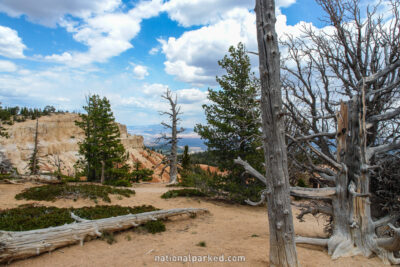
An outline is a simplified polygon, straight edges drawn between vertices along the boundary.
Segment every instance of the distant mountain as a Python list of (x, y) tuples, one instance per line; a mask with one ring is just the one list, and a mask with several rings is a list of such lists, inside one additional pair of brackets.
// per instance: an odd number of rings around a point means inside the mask
[[(156, 149), (162, 149), (159, 144), (156, 143), (156, 139), (163, 133), (168, 133), (168, 130), (161, 125), (157, 124), (156, 125), (136, 126), (127, 126), (127, 131), (131, 134), (144, 136), (144, 144), (149, 147), (153, 147)], [(197, 152), (206, 151), (207, 148), (203, 141), (194, 131), (193, 128), (185, 128), (185, 131), (179, 136), (183, 138), (179, 140), (178, 145), (181, 149), (187, 144), (190, 148), (190, 152)]]

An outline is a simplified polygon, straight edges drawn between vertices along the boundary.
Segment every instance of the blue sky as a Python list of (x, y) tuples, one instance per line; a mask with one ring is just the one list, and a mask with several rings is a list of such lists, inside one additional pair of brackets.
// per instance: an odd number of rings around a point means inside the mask
[[(50, 104), (62, 109), (80, 111), (88, 93), (97, 93), (110, 99), (117, 121), (129, 125), (148, 125), (160, 123), (162, 119), (157, 111), (168, 109), (167, 103), (162, 101), (160, 96), (168, 87), (177, 93), (184, 112), (182, 125), (191, 128), (197, 123), (205, 122), (201, 105), (207, 103), (207, 87), (217, 88), (214, 76), (224, 74), (217, 64), (231, 45), (236, 45), (239, 41), (244, 42), (249, 50), (256, 51), (257, 45), (255, 29), (254, 0), (152, 0), (144, 1), (130, 0), (0, 0), (0, 100), (3, 106), (14, 106), (43, 107)], [(325, 26), (319, 19), (322, 12), (313, 0), (277, 0), (278, 14), (277, 30), (280, 36), (287, 34), (298, 35), (303, 22), (311, 23), (317, 27)], [(252, 56), (253, 69), (257, 72), (257, 58)]]

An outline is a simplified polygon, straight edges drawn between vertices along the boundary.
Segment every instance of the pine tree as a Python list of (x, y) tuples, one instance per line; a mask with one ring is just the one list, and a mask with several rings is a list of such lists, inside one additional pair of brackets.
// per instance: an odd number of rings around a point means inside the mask
[(38, 119), (36, 119), (36, 123), (34, 139), (34, 146), (29, 162), (28, 167), (31, 173), (31, 174), (35, 175), (39, 173), (39, 169), (38, 146), (39, 140), (38, 142), (38, 137), (39, 133), (38, 128), (39, 122), (38, 124)]
[(189, 153), (189, 146), (187, 145), (185, 145), (184, 150), (182, 157), (181, 164), (182, 168), (185, 170), (189, 169), (189, 168), (191, 164), (191, 159)]
[(246, 53), (245, 46), (240, 42), (237, 47), (231, 46), (227, 55), (217, 63), (226, 70), (226, 74), (221, 77), (216, 78), (222, 90), (209, 89), (208, 99), (213, 103), (208, 105), (203, 105), (207, 121), (207, 125), (196, 124), (195, 130), (205, 142), (209, 149), (218, 159), (217, 165), (224, 169), (231, 169), (238, 168), (232, 161), (238, 157), (244, 158), (254, 165), (261, 167), (262, 157), (261, 152), (255, 149), (261, 144), (259, 140), (260, 132), (260, 115), (259, 106), (257, 99), (259, 85), (259, 81), (251, 71), (250, 58)]
[[(86, 163), (86, 174), (89, 180), (93, 181), (97, 180), (101, 177), (105, 179), (117, 179), (128, 175), (128, 166), (125, 164), (126, 158), (125, 150), (120, 141), (120, 134), (118, 126), (115, 121), (109, 101), (105, 97), (101, 99), (98, 95), (90, 95), (87, 100), (87, 106), (83, 107), (87, 114), (80, 114), (81, 120), (74, 122), (85, 132), (85, 139), (79, 145), (79, 153), (84, 156)], [(104, 180), (100, 182), (106, 182)]]

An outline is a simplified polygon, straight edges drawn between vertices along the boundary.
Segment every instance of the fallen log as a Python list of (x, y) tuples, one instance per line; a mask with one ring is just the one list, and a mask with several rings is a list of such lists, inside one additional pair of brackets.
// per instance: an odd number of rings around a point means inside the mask
[(21, 259), (37, 255), (46, 252), (50, 252), (58, 248), (74, 244), (79, 242), (82, 246), (84, 241), (101, 236), (103, 232), (115, 232), (138, 226), (149, 221), (163, 219), (179, 215), (188, 214), (199, 214), (208, 212), (208, 209), (188, 208), (176, 209), (154, 211), (137, 214), (131, 214), (96, 220), (85, 220), (73, 214), (71, 216), (76, 222), (60, 226), (43, 229), (15, 232), (17, 231), (0, 231), (0, 263), (11, 262), (12, 260)]

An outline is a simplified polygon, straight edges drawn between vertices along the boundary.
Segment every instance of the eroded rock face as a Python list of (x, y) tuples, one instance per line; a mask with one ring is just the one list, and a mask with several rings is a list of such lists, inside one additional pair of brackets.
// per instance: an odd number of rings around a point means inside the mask
[[(56, 170), (54, 159), (58, 156), (62, 162), (62, 172), (67, 175), (74, 175), (74, 165), (79, 157), (78, 149), (79, 149), (78, 143), (84, 139), (84, 134), (82, 130), (75, 125), (75, 121), (80, 119), (78, 114), (67, 113), (63, 114), (53, 114), (50, 116), (44, 116), (39, 119), (38, 135), (39, 143), (40, 167), (41, 171), (47, 171), (51, 172)], [(27, 121), (15, 124), (11, 126), (5, 126), (10, 138), (0, 138), (0, 150), (13, 165), (17, 169), (19, 173), (24, 174), (28, 172), (27, 165), (34, 146), (34, 140), (36, 120), (27, 120)], [(151, 169), (161, 161), (162, 155), (155, 152), (148, 153), (144, 150), (143, 141), (143, 136), (129, 135), (125, 125), (118, 124), (121, 135), (121, 141), (129, 155), (128, 163), (133, 166), (134, 161), (140, 161), (143, 167)], [(154, 181), (168, 181), (167, 177), (160, 178), (155, 169)]]

